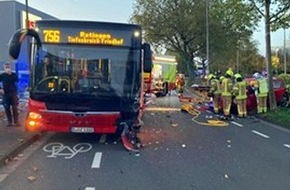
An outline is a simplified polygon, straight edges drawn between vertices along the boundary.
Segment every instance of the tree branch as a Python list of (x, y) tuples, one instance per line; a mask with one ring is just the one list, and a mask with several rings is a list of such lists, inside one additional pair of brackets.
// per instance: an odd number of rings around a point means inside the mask
[(257, 5), (256, 6), (255, 0), (249, 0), (257, 11), (264, 17), (265, 17), (265, 14), (261, 11)]

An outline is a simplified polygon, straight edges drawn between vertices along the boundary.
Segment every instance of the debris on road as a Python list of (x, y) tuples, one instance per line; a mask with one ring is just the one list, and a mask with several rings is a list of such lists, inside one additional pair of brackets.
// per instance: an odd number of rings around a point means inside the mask
[(36, 177), (34, 176), (30, 176), (26, 178), (31, 182), (35, 181), (36, 179)]
[(39, 168), (35, 166), (33, 167), (33, 171), (37, 172), (38, 170), (39, 172)]
[(17, 138), (19, 139), (16, 140), (20, 143), (23, 143), (24, 141), (24, 139)]
[(178, 127), (178, 123), (172, 123), (172, 127)]

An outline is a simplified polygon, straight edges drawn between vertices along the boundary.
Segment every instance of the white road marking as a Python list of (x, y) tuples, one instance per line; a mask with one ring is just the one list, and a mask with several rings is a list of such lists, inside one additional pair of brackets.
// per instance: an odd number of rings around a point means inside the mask
[(164, 112), (162, 111), (166, 112), (170, 112), (168, 111), (175, 112), (180, 112), (181, 109), (180, 108), (176, 108), (162, 107), (149, 107), (144, 109), (147, 111), (155, 111), (158, 112), (156, 111)]
[(264, 134), (254, 130), (252, 130), (252, 132), (262, 137), (266, 138), (270, 138), (270, 137)]
[(94, 158), (94, 159), (92, 163), (91, 168), (99, 168), (100, 166), (102, 154), (101, 152), (96, 152)]
[(85, 190), (95, 190), (95, 187), (86, 187)]
[(9, 175), (7, 174), (0, 174), (0, 183), (5, 180), (5, 178)]
[(106, 141), (106, 139), (107, 135), (105, 134), (103, 134), (100, 139), (99, 142), (100, 143), (104, 144)]
[(233, 121), (231, 123), (239, 127), (245, 127), (243, 125)]
[(284, 147), (290, 148), (290, 145), (288, 144), (283, 144)]
[(65, 159), (70, 159), (72, 158), (79, 153), (82, 153), (90, 151), (92, 149), (92, 145), (88, 143), (79, 143), (73, 146), (72, 148), (61, 143), (57, 142), (52, 142), (43, 147), (43, 151), (50, 153), (52, 153), (46, 157), (51, 158), (55, 158), (58, 156), (64, 156)]

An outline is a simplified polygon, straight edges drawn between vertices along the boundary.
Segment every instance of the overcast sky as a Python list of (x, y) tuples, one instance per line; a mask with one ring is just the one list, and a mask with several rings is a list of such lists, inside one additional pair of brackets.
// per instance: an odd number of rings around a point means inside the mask
[[(105, 21), (114, 22), (128, 22), (130, 17), (133, 12), (133, 4), (134, 0), (28, 0), (28, 4), (32, 7), (47, 13), (60, 19), (79, 20)], [(253, 37), (259, 44), (259, 52), (263, 55), (265, 55), (265, 39), (264, 26), (263, 22), (261, 22), (259, 30), (255, 32)], [(283, 46), (284, 35), (284, 31), (282, 29), (272, 34), (271, 35), (272, 46)], [(286, 39), (289, 40), (290, 34), (290, 29), (286, 31)], [(16, 0), (24, 4), (25, 4), (25, 0)]]

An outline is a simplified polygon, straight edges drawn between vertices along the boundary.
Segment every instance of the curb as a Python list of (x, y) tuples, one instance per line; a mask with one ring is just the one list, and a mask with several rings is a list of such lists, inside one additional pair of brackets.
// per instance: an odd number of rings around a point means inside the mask
[(22, 143), (18, 146), (13, 149), (8, 153), (1, 158), (0, 159), (0, 168), (6, 165), (7, 165), (7, 160), (8, 162), (10, 161), (16, 156), (23, 150), (25, 149), (33, 143), (40, 139), (45, 134), (44, 132), (40, 132), (27, 139)]

